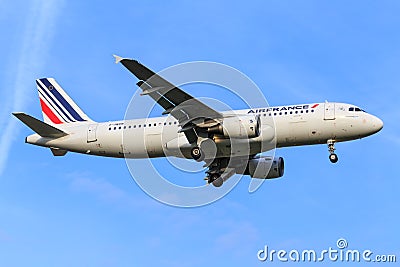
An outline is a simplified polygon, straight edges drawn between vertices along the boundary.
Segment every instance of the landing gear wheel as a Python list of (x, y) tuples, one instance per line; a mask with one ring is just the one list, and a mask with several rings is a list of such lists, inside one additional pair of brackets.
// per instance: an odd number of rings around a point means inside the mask
[(191, 154), (192, 158), (199, 162), (203, 160), (203, 154), (200, 148), (198, 147), (194, 147), (193, 149), (192, 147)]
[(333, 153), (329, 155), (329, 158), (332, 163), (336, 163), (338, 160), (338, 156), (334, 153)]
[(224, 182), (222, 177), (219, 177), (212, 182), (213, 186), (218, 187), (222, 186), (223, 182)]
[(208, 177), (208, 181), (206, 181), (210, 184), (212, 183), (214, 186), (214, 182), (220, 178), (220, 175), (217, 173), (212, 173), (214, 174), (210, 174)]
[(334, 153), (335, 151), (336, 150), (334, 144), (335, 146), (335, 140), (331, 139), (330, 138), (327, 142), (328, 148), (329, 154), (330, 152), (329, 158), (332, 163), (336, 163), (338, 160), (338, 156)]

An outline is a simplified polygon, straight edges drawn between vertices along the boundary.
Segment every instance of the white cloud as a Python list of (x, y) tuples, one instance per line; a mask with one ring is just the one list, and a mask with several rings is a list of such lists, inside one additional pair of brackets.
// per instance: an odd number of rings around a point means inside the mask
[(78, 192), (88, 193), (105, 202), (111, 204), (127, 208), (140, 208), (147, 207), (145, 208), (156, 207), (157, 203), (149, 197), (145, 196), (142, 198), (137, 198), (120, 188), (107, 181), (106, 179), (99, 177), (94, 177), (94, 174), (87, 172), (81, 172), (77, 171), (72, 173), (67, 174), (67, 177), (70, 181), (70, 186), (73, 191)]
[(251, 223), (247, 221), (234, 221), (236, 222), (225, 221), (223, 226), (226, 230), (226, 232), (216, 237), (214, 245), (215, 247), (215, 251), (222, 249), (228, 251), (230, 251), (231, 255), (239, 258), (250, 251), (247, 250), (252, 248), (253, 244), (257, 243), (260, 234), (256, 227)]
[(0, 119), (2, 123), (2, 128), (0, 131), (0, 176), (6, 165), (9, 150), (18, 130), (18, 121), (9, 114), (13, 111), (18, 111), (22, 110), (27, 101), (28, 96), (32, 95), (29, 90), (32, 88), (33, 81), (26, 78), (28, 73), (37, 72), (43, 63), (44, 59), (54, 32), (54, 23), (62, 6), (62, 2), (53, 0), (42, 0), (33, 2), (29, 12), (29, 16), (26, 20), (24, 31), (20, 41), (23, 44), (19, 52), (14, 65), (10, 67), (16, 73), (12, 76), (13, 81), (7, 83), (12, 85), (9, 93), (13, 93), (8, 100), (9, 105), (4, 106), (0, 113), (2, 115)]
[(94, 179), (90, 178), (85, 174), (79, 173), (75, 173), (71, 176), (73, 177), (71, 184), (72, 190), (77, 191), (90, 192), (95, 194), (105, 200), (114, 202), (119, 201), (123, 199), (128, 197), (124, 191), (116, 187), (107, 181), (103, 179)]

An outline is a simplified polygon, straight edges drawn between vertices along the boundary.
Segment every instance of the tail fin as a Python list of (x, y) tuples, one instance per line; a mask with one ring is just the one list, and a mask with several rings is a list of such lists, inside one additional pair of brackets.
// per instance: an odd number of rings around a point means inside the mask
[(44, 121), (48, 124), (54, 125), (55, 124), (71, 123), (75, 122), (92, 121), (76, 104), (65, 92), (57, 82), (52, 78), (42, 78), (36, 80), (37, 87), (39, 94), (40, 102), (42, 110)]

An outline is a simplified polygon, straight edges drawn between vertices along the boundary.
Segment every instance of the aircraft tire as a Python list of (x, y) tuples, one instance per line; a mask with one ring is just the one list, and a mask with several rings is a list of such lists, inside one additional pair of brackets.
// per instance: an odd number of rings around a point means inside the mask
[(202, 152), (200, 148), (196, 146), (197, 147), (192, 148), (191, 153), (192, 158), (197, 161), (199, 161), (199, 162), (203, 160), (203, 156), (204, 157)]
[(338, 162), (338, 156), (334, 153), (333, 153), (329, 155), (329, 160), (330, 158), (331, 163), (334, 163)]

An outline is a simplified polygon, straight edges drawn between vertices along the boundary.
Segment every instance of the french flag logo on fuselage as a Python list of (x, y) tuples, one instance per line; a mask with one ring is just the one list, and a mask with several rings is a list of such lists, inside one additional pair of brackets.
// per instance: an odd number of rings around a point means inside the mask
[(318, 104), (313, 104), (315, 105), (311, 106), (311, 108), (315, 108), (320, 105)]
[(39, 94), (40, 102), (45, 122), (52, 124), (57, 124), (77, 122), (81, 122), (90, 120), (88, 117), (74, 102), (65, 92), (57, 82), (52, 78), (42, 78), (36, 80), (36, 82)]

